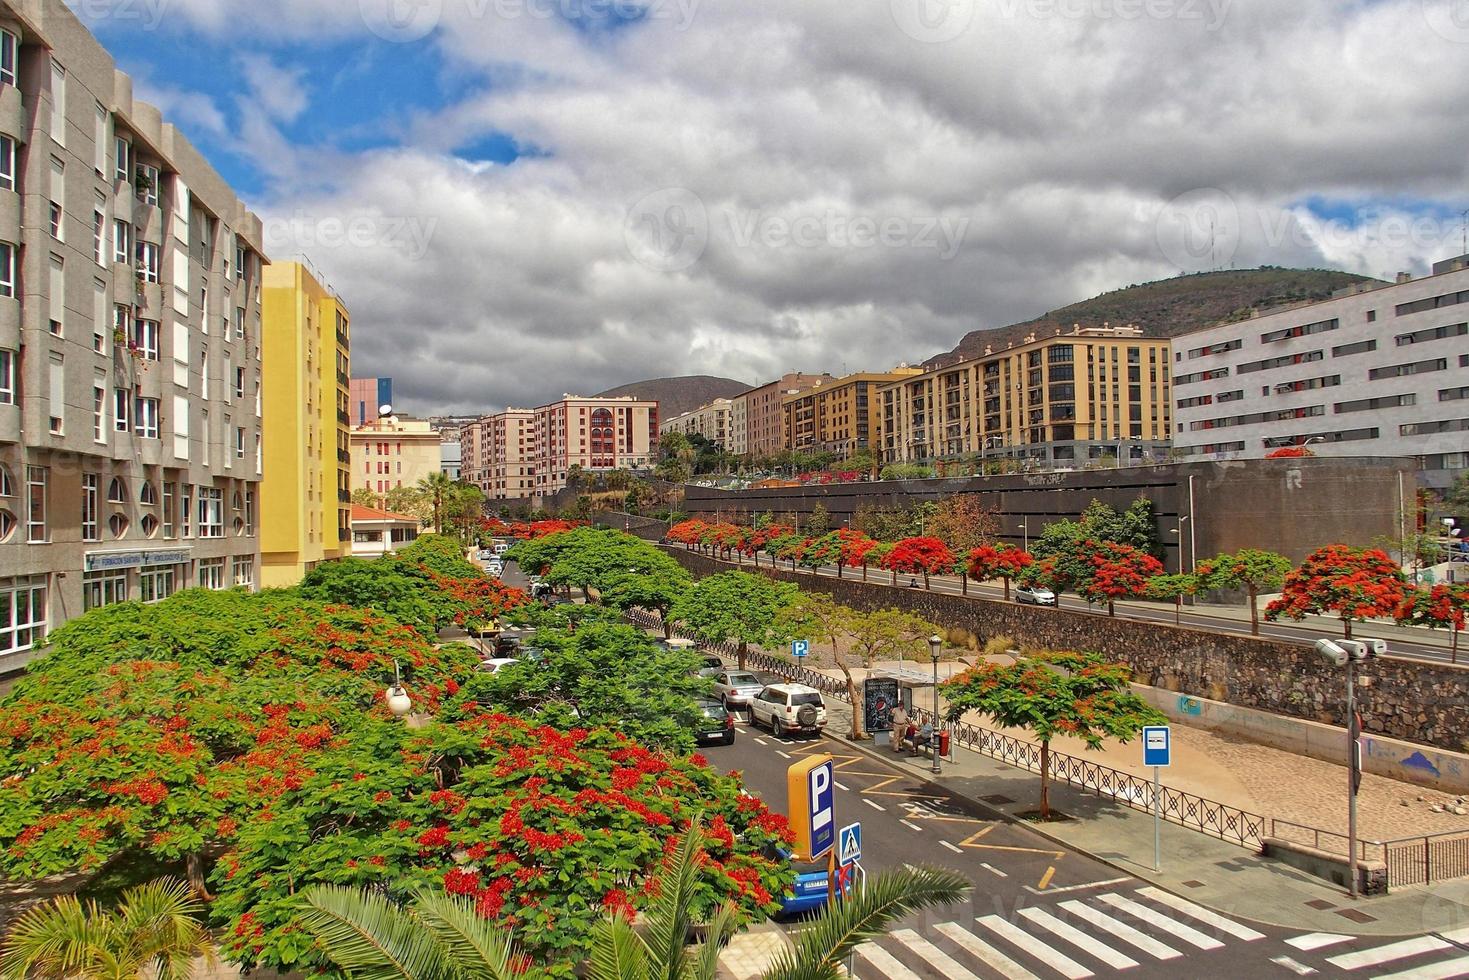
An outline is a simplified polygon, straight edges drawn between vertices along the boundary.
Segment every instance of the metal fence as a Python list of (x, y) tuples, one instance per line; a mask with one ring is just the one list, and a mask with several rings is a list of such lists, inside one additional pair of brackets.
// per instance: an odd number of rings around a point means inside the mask
[[(1163, 820), (1257, 851), (1268, 837), (1289, 841), (1330, 853), (1347, 854), (1347, 835), (1261, 815), (1162, 785), (1159, 800)], [(1383, 862), (1387, 867), (1389, 888), (1469, 877), (1469, 830), (1381, 841), (1358, 839), (1359, 860)], [(1151, 814), (1155, 805), (1152, 780), (1053, 750), (1047, 754), (1050, 778)], [(942, 727), (950, 733), (950, 758), (959, 746), (1031, 772), (1041, 772), (1040, 745), (966, 722), (944, 722)], [(777, 656), (753, 650), (746, 655), (747, 667), (768, 671), (815, 688), (850, 705), (845, 682)], [(659, 615), (635, 609), (628, 617), (643, 627), (662, 629)], [(705, 645), (728, 658), (737, 655), (737, 643)], [(917, 724), (932, 723), (931, 711), (915, 707), (913, 715)]]

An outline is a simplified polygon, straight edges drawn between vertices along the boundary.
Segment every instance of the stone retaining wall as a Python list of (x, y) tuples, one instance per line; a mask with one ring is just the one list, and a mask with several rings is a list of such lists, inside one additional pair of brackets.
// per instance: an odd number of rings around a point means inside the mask
[[(771, 569), (767, 563), (759, 569), (763, 574), (831, 595), (841, 603), (862, 610), (899, 606), (946, 628), (967, 630), (984, 641), (1002, 635), (1035, 647), (1096, 650), (1131, 666), (1139, 683), (1237, 705), (1330, 724), (1343, 724), (1344, 674), (1323, 666), (1307, 648), (1266, 639), (1213, 633), (1199, 629), (1144, 622), (915, 590)], [(1366, 731), (1459, 752), (1469, 750), (1469, 670), (1449, 665), (1387, 658), (1368, 663), (1358, 674), (1358, 703)], [(676, 546), (670, 550), (696, 577), (729, 570), (732, 566)]]

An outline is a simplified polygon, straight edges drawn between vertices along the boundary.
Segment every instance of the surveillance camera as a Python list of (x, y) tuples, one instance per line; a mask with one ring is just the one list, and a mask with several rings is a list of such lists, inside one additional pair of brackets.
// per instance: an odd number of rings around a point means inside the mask
[(1314, 645), (1314, 649), (1318, 656), (1330, 665), (1339, 667), (1343, 666), (1348, 662), (1349, 656), (1346, 650), (1333, 641), (1326, 639), (1319, 639)]
[(1360, 641), (1343, 639), (1342, 641), (1337, 641), (1337, 645), (1345, 650), (1350, 660), (1354, 662), (1360, 662), (1365, 660), (1369, 657), (1367, 645)]
[(1381, 639), (1370, 639), (1362, 641), (1367, 651), (1368, 657), (1382, 656), (1387, 653), (1387, 645), (1385, 640)]

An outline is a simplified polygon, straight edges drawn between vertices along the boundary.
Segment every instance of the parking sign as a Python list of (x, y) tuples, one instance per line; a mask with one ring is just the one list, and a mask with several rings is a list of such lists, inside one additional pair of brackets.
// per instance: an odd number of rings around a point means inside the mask
[(792, 655), (796, 658), (803, 658), (809, 654), (809, 641), (805, 640), (796, 640), (792, 642)]
[(835, 844), (836, 830), (834, 818), (834, 769), (831, 754), (820, 754), (793, 764), (788, 770), (788, 810), (792, 828), (796, 836), (794, 851), (801, 860), (815, 860), (828, 853)]

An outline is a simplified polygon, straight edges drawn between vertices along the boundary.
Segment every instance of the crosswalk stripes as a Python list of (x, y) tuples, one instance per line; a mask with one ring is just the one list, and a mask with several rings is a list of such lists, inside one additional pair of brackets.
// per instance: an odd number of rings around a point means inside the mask
[(953, 941), (972, 956), (1001, 973), (1008, 980), (1040, 980), (1035, 975), (995, 948), (979, 939), (972, 933), (954, 923), (944, 923), (936, 926), (936, 931)]
[(882, 946), (870, 942), (857, 947), (856, 954), (858, 958), (871, 965), (878, 971), (877, 975), (895, 980), (923, 980), (919, 976), (885, 950)]
[(1379, 966), (1412, 956), (1454, 948), (1450, 943), (1434, 936), (1421, 936), (1367, 949), (1330, 957), (1325, 961), (1336, 968), (1348, 971)]
[(1105, 944), (1092, 938), (1042, 909), (1036, 908), (1019, 909), (1020, 914), (1038, 926), (1114, 968), (1119, 970), (1138, 966), (1138, 962), (1114, 950)]
[(1115, 893), (1110, 893), (1099, 896), (1099, 900), (1172, 935), (1202, 950), (1211, 950), (1223, 947), (1223, 943), (1167, 916), (1149, 907)]
[(1176, 959), (1182, 956), (1179, 951), (1100, 911), (1094, 909), (1080, 901), (1065, 901), (1059, 906), (1069, 913), (1107, 932), (1116, 938), (1160, 960)]
[(1377, 977), (1376, 980), (1447, 980), (1469, 976), (1469, 957), (1459, 957), (1453, 959)]
[(951, 957), (912, 930), (896, 930), (894, 937), (939, 971), (941, 975), (952, 980), (980, 980), (977, 976), (962, 966)]
[(978, 919), (979, 923), (1053, 969), (1069, 980), (1083, 980), (1094, 975), (1091, 971), (997, 915), (989, 915)]
[(1266, 938), (1263, 934), (1244, 925), (1151, 885), (1138, 890), (1138, 894), (1179, 911), (1222, 932), (1250, 942)]
[(1289, 938), (1284, 941), (1289, 945), (1304, 952), (1311, 951), (1353, 940), (1353, 936), (1325, 933), (1312, 933)]

